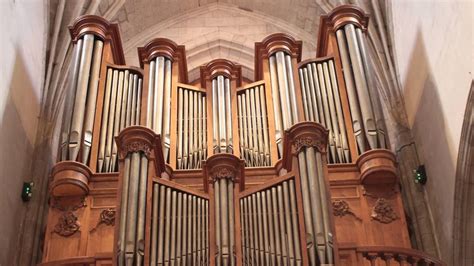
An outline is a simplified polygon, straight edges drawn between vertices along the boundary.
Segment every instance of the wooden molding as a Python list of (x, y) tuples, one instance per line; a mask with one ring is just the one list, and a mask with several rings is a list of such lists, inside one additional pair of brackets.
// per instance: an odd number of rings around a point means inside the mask
[(361, 183), (365, 185), (370, 184), (390, 184), (398, 182), (398, 178), (396, 172), (396, 162), (395, 155), (391, 151), (384, 149), (375, 149), (366, 152), (360, 155), (356, 162), (356, 163), (359, 168), (361, 175), (360, 174)]
[(369, 16), (364, 10), (357, 6), (353, 5), (342, 5), (337, 7), (327, 14), (328, 15), (321, 16), (318, 36), (317, 43), (317, 51), (316, 56), (319, 57), (324, 56), (327, 50), (329, 41), (329, 37), (332, 33), (336, 32), (339, 28), (347, 24), (354, 24), (358, 27), (365, 31), (366, 31), (368, 26), (369, 20)]
[(145, 127), (139, 126), (131, 126), (121, 131), (119, 135), (115, 138), (119, 151), (119, 156), (122, 161), (126, 157), (128, 153), (140, 151), (144, 153), (147, 158), (155, 162), (155, 166), (156, 174), (159, 175), (166, 170), (165, 164), (163, 156), (162, 146), (162, 142), (160, 136), (155, 134), (151, 129)]
[(186, 54), (184, 45), (178, 45), (173, 41), (169, 39), (165, 38), (155, 38), (142, 47), (138, 47), (138, 55), (141, 67), (144, 68), (144, 64), (149, 64), (151, 60), (152, 60), (158, 56), (163, 56), (175, 63), (178, 63), (179, 69), (179, 82), (188, 83), (187, 68)]
[(229, 60), (225, 59), (215, 59), (204, 65), (200, 67), (200, 79), (202, 88), (206, 88), (206, 81), (210, 81), (218, 75), (223, 75), (230, 79), (231, 81), (236, 80), (236, 87), (240, 87), (242, 83), (242, 72), (241, 65), (235, 63)]
[(73, 161), (65, 161), (57, 163), (53, 168), (52, 171), (52, 181), (50, 189), (50, 195), (54, 197), (75, 196), (86, 196), (89, 192), (89, 180), (92, 176), (92, 172), (89, 167), (81, 163)]
[(287, 34), (283, 33), (276, 33), (268, 36), (260, 42), (255, 42), (255, 51), (254, 66), (255, 80), (259, 80), (263, 79), (263, 69), (262, 65), (263, 59), (267, 58), (273, 54), (279, 51), (284, 51), (288, 53), (291, 57), (296, 58), (298, 62), (301, 61), (302, 45), (302, 41), (296, 40), (291, 36)]
[(244, 190), (245, 180), (245, 161), (232, 154), (224, 153), (218, 153), (220, 154), (215, 154), (209, 157), (207, 160), (203, 161), (203, 166), (204, 188), (207, 193), (209, 184), (210, 183), (214, 183), (214, 181), (218, 179), (225, 178), (231, 179), (234, 183), (238, 183), (240, 192)]
[(302, 122), (294, 125), (284, 133), (283, 156), (282, 161), (283, 167), (289, 171), (291, 171), (292, 165), (292, 158), (297, 155), (297, 154), (301, 148), (310, 146), (316, 148), (320, 152), (324, 154), (327, 152), (327, 147), (328, 137), (329, 131), (320, 124), (313, 122)]
[(119, 28), (117, 23), (111, 23), (105, 19), (99, 16), (93, 15), (84, 15), (77, 18), (69, 28), (70, 33), (73, 43), (77, 42), (79, 38), (86, 34), (92, 34), (100, 38), (105, 42), (110, 42), (114, 61), (114, 64), (125, 65), (125, 60), (121, 38)]

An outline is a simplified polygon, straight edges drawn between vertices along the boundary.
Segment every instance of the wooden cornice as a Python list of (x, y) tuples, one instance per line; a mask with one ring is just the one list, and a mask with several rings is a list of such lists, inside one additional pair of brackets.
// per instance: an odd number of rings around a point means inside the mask
[(325, 56), (325, 51), (327, 50), (328, 40), (331, 33), (333, 33), (341, 27), (347, 24), (354, 24), (358, 27), (365, 31), (366, 31), (368, 26), (369, 20), (369, 15), (365, 13), (363, 9), (354, 5), (342, 5), (335, 8), (329, 13), (327, 15), (321, 16), (320, 21), (318, 37), (317, 42), (317, 48), (316, 57)]
[(111, 64), (107, 64), (107, 66), (114, 69), (123, 70), (127, 70), (131, 73), (136, 74), (141, 77), (143, 78), (143, 69), (138, 67), (132, 66), (121, 65)]
[(283, 156), (282, 160), (283, 168), (291, 171), (293, 157), (297, 155), (301, 148), (310, 146), (315, 148), (322, 153), (326, 153), (328, 138), (329, 131), (324, 127), (320, 124), (313, 122), (302, 122), (294, 125), (292, 127), (285, 131), (284, 137), (283, 152)]
[(119, 157), (122, 161), (126, 157), (128, 153), (142, 151), (149, 160), (153, 160), (155, 165), (156, 174), (159, 176), (166, 170), (165, 164), (163, 156), (162, 145), (160, 135), (156, 135), (151, 129), (145, 127), (139, 126), (132, 126), (124, 129), (119, 134), (115, 139), (119, 152)]
[(204, 89), (206, 86), (206, 81), (212, 80), (215, 77), (219, 75), (223, 75), (230, 79), (236, 81), (236, 87), (240, 87), (242, 83), (242, 70), (241, 65), (235, 63), (229, 60), (225, 59), (215, 59), (206, 64), (200, 67), (200, 75), (201, 85)]
[(297, 62), (301, 61), (302, 45), (302, 41), (296, 40), (291, 36), (287, 34), (283, 33), (276, 33), (268, 36), (260, 42), (255, 42), (255, 55), (254, 62), (255, 80), (259, 80), (263, 78), (262, 60), (266, 58), (279, 51), (284, 51), (290, 55), (294, 58), (297, 58)]
[(105, 19), (99, 16), (93, 15), (85, 15), (76, 19), (72, 25), (69, 28), (70, 33), (73, 43), (76, 43), (83, 35), (88, 34), (92, 34), (100, 38), (105, 42), (110, 42), (111, 46), (114, 63), (120, 65), (125, 65), (125, 60), (121, 38), (119, 28), (117, 23), (111, 23)]
[(145, 64), (149, 64), (151, 60), (152, 60), (158, 56), (163, 56), (169, 59), (174, 63), (178, 63), (179, 67), (179, 81), (183, 83), (188, 83), (187, 70), (187, 65), (185, 47), (184, 45), (179, 45), (169, 39), (165, 38), (155, 38), (147, 43), (145, 46), (138, 48), (138, 55), (141, 67), (143, 68)]
[(245, 180), (245, 161), (239, 158), (232, 154), (226, 153), (219, 153), (211, 156), (204, 161), (203, 162), (204, 191), (208, 192), (208, 187), (209, 183), (214, 183), (217, 179), (226, 178), (230, 179), (235, 183), (239, 184), (240, 191), (244, 190)]

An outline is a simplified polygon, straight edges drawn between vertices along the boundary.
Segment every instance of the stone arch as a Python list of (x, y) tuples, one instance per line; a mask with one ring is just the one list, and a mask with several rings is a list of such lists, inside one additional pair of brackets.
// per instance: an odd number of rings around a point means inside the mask
[(453, 265), (469, 266), (474, 264), (474, 175), (474, 81), (472, 81), (466, 108), (461, 135), (457, 167), (456, 171), (454, 209), (453, 256)]

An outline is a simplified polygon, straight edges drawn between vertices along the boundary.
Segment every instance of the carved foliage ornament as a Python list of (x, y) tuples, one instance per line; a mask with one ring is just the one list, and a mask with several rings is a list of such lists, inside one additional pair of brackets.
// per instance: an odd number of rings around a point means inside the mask
[(108, 226), (115, 226), (116, 210), (112, 208), (108, 208), (110, 209), (106, 209), (101, 212), (99, 220), (97, 224), (91, 231), (92, 232), (96, 230), (99, 226), (99, 225), (104, 224)]
[(71, 211), (67, 211), (62, 214), (59, 218), (57, 223), (54, 228), (54, 232), (64, 237), (67, 237), (72, 235), (78, 231), (80, 227), (77, 216)]
[(296, 152), (298, 152), (304, 147), (312, 147), (316, 148), (319, 152), (325, 152), (326, 148), (325, 146), (325, 142), (321, 140), (318, 140), (313, 137), (309, 136), (300, 136), (302, 137), (297, 137), (294, 141), (295, 149), (296, 147)]
[(379, 221), (379, 222), (387, 224), (399, 218), (390, 204), (385, 198), (378, 198), (376, 202), (371, 215), (372, 219)]
[(126, 146), (122, 149), (125, 153), (126, 154), (132, 152), (137, 152), (141, 151), (149, 158), (151, 153), (152, 147), (150, 147), (150, 145), (144, 141), (134, 141), (124, 145)]
[(231, 181), (235, 181), (235, 171), (234, 171), (228, 167), (220, 167), (216, 169), (215, 169), (212, 174), (211, 177), (211, 181), (214, 182), (220, 179), (227, 178), (233, 180)]
[(362, 220), (354, 214), (350, 208), (349, 204), (346, 201), (342, 200), (336, 200), (332, 202), (334, 216), (338, 216), (342, 217), (346, 215), (351, 215), (358, 219), (358, 220)]

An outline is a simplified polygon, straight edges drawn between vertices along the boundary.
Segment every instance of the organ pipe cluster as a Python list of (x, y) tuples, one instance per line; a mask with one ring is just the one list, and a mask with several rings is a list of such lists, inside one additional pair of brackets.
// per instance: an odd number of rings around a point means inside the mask
[(89, 160), (92, 143), (93, 129), (96, 107), (99, 78), (102, 58), (103, 45), (103, 41), (91, 34), (86, 34), (78, 39), (77, 43), (74, 45), (71, 69), (69, 75), (69, 87), (66, 94), (64, 116), (61, 134), (61, 161), (68, 160), (79, 161), (87, 165)]
[(161, 134), (163, 141), (163, 150), (165, 161), (169, 163), (170, 137), (171, 103), (172, 71), (172, 61), (164, 56), (159, 56), (150, 61), (148, 79), (148, 91), (147, 114), (146, 126), (152, 129), (157, 134)]
[(169, 186), (154, 182), (153, 187), (152, 220), (151, 237), (150, 265), (209, 265), (209, 200), (193, 194), (175, 189)]
[(332, 59), (320, 62), (311, 62), (299, 68), (299, 72), (303, 102), (304, 111), (306, 120), (316, 122), (321, 124), (329, 130), (329, 154), (328, 158), (330, 163), (351, 163), (350, 151), (348, 144), (346, 127), (344, 121), (344, 115), (342, 109), (340, 94), (335, 71), (334, 63)]
[(231, 98), (231, 92), (230, 79), (222, 75), (219, 75), (212, 79), (212, 109), (213, 115), (212, 119), (213, 123), (213, 145), (214, 153), (233, 153), (232, 123)]
[(247, 196), (240, 199), (240, 212), (242, 241), (243, 265), (302, 265), (302, 259), (298, 218), (296, 203), (296, 191), (294, 179), (290, 179), (271, 187), (269, 187)]
[(229, 178), (219, 178), (214, 181), (215, 209), (215, 224), (216, 246), (217, 250), (216, 259), (216, 266), (224, 266), (235, 265), (236, 261), (234, 255), (235, 251), (234, 220), (234, 182)]
[(146, 206), (147, 186), (149, 160), (142, 151), (128, 153), (125, 158), (124, 163), (122, 186), (121, 205), (118, 250), (118, 265), (142, 265), (144, 257), (145, 229)]
[(300, 120), (298, 116), (296, 95), (294, 78), (293, 77), (293, 68), (290, 55), (283, 51), (279, 51), (269, 57), (269, 61), (271, 82), (275, 122), (275, 131), (279, 157), (282, 157), (283, 147), (282, 139), (284, 130), (289, 128)]
[(142, 90), (142, 80), (141, 76), (126, 69), (108, 67), (107, 71), (105, 92), (100, 132), (99, 152), (98, 156), (97, 167), (97, 172), (113, 172), (118, 171), (118, 165), (117, 146), (114, 139), (118, 135), (120, 131), (127, 127), (134, 125), (139, 125), (140, 121), (141, 98)]
[(238, 109), (239, 132), (240, 144), (240, 150), (241, 158), (245, 160), (247, 166), (252, 167), (271, 166), (270, 153), (270, 147), (267, 117), (267, 109), (264, 85), (258, 85), (239, 92), (237, 97)]
[(298, 159), (303, 205), (304, 217), (308, 246), (308, 252), (310, 265), (331, 265), (334, 263), (333, 252), (333, 244), (332, 233), (330, 227), (330, 217), (328, 197), (328, 193), (325, 181), (324, 168), (324, 164), (321, 153), (313, 147), (309, 146), (301, 149), (298, 154)]
[(369, 67), (368, 58), (366, 52), (365, 36), (363, 34), (361, 29), (352, 24), (348, 24), (336, 31), (336, 35), (340, 54), (344, 72), (344, 78), (346, 85), (352, 122), (359, 153), (372, 149), (381, 148), (386, 148), (386, 144), (383, 119), (377, 92), (373, 86), (371, 86), (370, 77), (371, 73)]
[(207, 119), (206, 112), (207, 108), (206, 99), (206, 95), (204, 92), (178, 87), (178, 127), (177, 132), (178, 136), (177, 157), (177, 169), (195, 169), (201, 167), (201, 162), (207, 158)]

